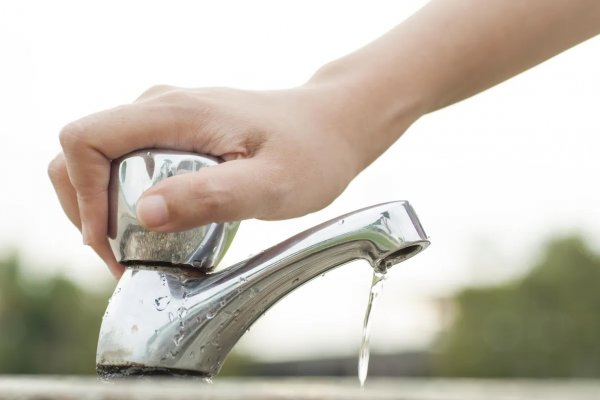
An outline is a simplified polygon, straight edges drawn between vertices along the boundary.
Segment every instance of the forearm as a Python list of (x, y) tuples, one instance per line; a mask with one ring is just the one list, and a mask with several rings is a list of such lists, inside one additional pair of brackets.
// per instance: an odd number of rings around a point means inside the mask
[(410, 18), (376, 41), (343, 58), (328, 64), (315, 74), (311, 81), (337, 88), (338, 95), (333, 95), (333, 101), (344, 106), (342, 114), (359, 118), (365, 124), (364, 129), (348, 130), (349, 140), (361, 147), (367, 146), (368, 150), (364, 162), (365, 166), (382, 153), (419, 116), (467, 98), (527, 69), (600, 32), (600, 0), (530, 0), (526, 1), (506, 0), (434, 0)]

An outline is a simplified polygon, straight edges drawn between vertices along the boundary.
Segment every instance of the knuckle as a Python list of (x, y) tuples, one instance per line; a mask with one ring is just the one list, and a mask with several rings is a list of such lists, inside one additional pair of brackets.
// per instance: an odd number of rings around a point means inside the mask
[(63, 127), (59, 135), (59, 138), (61, 145), (65, 151), (71, 151), (80, 147), (84, 143), (84, 139), (86, 134), (86, 129), (81, 122), (76, 121), (70, 123)]
[(49, 164), (47, 170), (48, 175), (52, 182), (59, 182), (64, 180), (67, 178), (67, 174), (66, 163), (64, 158), (61, 154), (54, 158)]
[(207, 121), (214, 120), (217, 115), (217, 107), (212, 100), (204, 96), (200, 96), (190, 90), (177, 88), (154, 97), (152, 101), (156, 101), (167, 110), (173, 113), (178, 119), (189, 122), (192, 126), (206, 123)]
[(138, 98), (138, 100), (142, 100), (157, 96), (171, 91), (176, 90), (176, 87), (171, 85), (159, 84), (160, 85), (156, 85), (152, 86), (141, 94)]
[(172, 89), (158, 94), (157, 99), (164, 103), (173, 104), (183, 104), (187, 103), (195, 97), (187, 90), (179, 88), (174, 88)]

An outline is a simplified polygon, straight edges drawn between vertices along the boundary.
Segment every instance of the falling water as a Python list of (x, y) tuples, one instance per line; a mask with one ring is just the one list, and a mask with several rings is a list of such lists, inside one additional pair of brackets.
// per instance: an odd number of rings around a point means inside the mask
[(359, 354), (358, 365), (358, 376), (361, 386), (363, 388), (367, 377), (369, 360), (370, 355), (369, 342), (371, 326), (371, 319), (372, 311), (377, 299), (381, 292), (383, 286), (383, 282), (386, 277), (385, 273), (374, 270), (369, 298), (364, 320), (362, 341)]

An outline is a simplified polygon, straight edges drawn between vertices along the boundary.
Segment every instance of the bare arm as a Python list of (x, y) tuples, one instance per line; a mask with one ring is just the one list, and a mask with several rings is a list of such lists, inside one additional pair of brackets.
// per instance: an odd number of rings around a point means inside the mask
[(211, 222), (250, 218), (277, 219), (299, 216), (324, 207), (337, 197), (357, 174), (382, 153), (420, 116), (480, 92), (600, 32), (600, 0), (434, 0), (413, 16), (381, 38), (351, 54), (324, 66), (303, 86), (286, 90), (257, 92), (218, 88), (193, 89), (155, 87), (143, 94), (136, 102), (92, 115), (67, 125), (60, 134), (63, 151), (50, 164), (49, 173), (67, 216), (82, 231), (85, 242), (93, 247), (117, 276), (123, 271), (110, 252), (106, 239), (107, 193), (110, 161), (136, 149), (158, 147), (199, 152), (221, 157), (228, 161), (220, 165), (165, 180), (148, 191), (137, 205), (138, 217), (148, 228), (161, 231), (176, 231)]
[[(316, 84), (328, 84), (340, 91), (341, 97), (351, 97), (354, 101), (344, 111), (347, 115), (376, 116), (377, 125), (370, 131), (355, 132), (355, 143), (362, 148), (370, 143), (373, 147), (363, 162), (368, 163), (377, 157), (403, 133), (407, 125), (420, 115), (434, 111), (483, 91), (595, 35), (600, 33), (600, 2), (593, 0), (533, 0), (521, 1), (499, 0), (434, 0), (404, 22), (377, 40), (351, 54), (324, 66), (311, 80)], [(360, 136), (368, 132), (378, 136), (379, 141), (366, 141)]]

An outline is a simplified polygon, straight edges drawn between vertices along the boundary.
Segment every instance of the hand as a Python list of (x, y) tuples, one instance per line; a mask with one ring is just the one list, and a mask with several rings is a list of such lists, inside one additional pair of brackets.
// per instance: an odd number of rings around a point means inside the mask
[(82, 232), (85, 243), (91, 246), (107, 264), (115, 276), (119, 277), (124, 268), (116, 262), (106, 239), (108, 212), (107, 191), (111, 161), (132, 151), (145, 148), (160, 148), (193, 152), (220, 157), (226, 161), (220, 165), (173, 177), (154, 186), (143, 195), (137, 206), (138, 219), (148, 229), (165, 232), (183, 230), (209, 223), (256, 218), (269, 220), (296, 217), (320, 209), (334, 200), (361, 169), (362, 158), (347, 139), (348, 121), (336, 115), (335, 99), (313, 85), (283, 91), (257, 92), (218, 88), (192, 90), (159, 85), (147, 91), (134, 103), (91, 115), (67, 125), (59, 135), (63, 151), (50, 163), (49, 174), (65, 213)]

